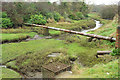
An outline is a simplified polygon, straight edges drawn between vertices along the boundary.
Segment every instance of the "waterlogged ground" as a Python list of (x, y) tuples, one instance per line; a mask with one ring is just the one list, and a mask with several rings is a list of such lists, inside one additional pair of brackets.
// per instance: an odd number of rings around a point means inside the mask
[[(2, 49), (3, 56), (2, 54), (3, 60), (3, 64), (6, 64), (8, 68), (9, 67), (13, 69), (15, 69), (19, 71), (29, 77), (30, 77), (32, 71), (33, 76), (32, 74), (32, 77), (39, 75), (35, 73), (40, 73), (42, 65), (51, 62), (59, 62), (59, 61), (63, 63), (69, 64), (71, 62), (70, 59), (74, 58), (78, 59), (76, 61), (82, 65), (80, 66), (92, 66), (96, 64), (104, 62), (100, 59), (97, 59), (95, 56), (97, 50), (107, 50), (110, 48), (103, 48), (105, 49), (100, 48), (96, 48), (95, 43), (96, 42), (92, 42), (85, 44), (87, 40), (86, 38), (81, 37), (82, 39), (79, 39), (80, 43), (70, 43), (72, 42), (62, 40), (48, 39), (34, 40), (26, 42), (15, 43), (3, 44), (3, 51)], [(57, 57), (53, 58), (48, 57), (49, 54), (53, 54), (51, 53), (61, 53), (61, 55)], [(90, 45), (91, 47), (91, 48), (89, 47)], [(84, 40), (82, 41), (80, 40)], [(84, 41), (84, 43), (82, 42)]]
[[(113, 49), (113, 45), (108, 41), (96, 40), (97, 41), (88, 42), (88, 38), (86, 37), (76, 35), (66, 34), (62, 34), (64, 35), (60, 35), (57, 39), (51, 39), (49, 38), (45, 39), (40, 37), (39, 36), (40, 40), (36, 40), (36, 39), (25, 42), (16, 43), (2, 44), (2, 60), (4, 61), (0, 62), (1, 63), (2, 63), (8, 67), (16, 70), (28, 77), (32, 77), (34, 78), (39, 76), (37, 75), (41, 75), (41, 66), (50, 62), (61, 62), (67, 64), (71, 64), (71, 59), (76, 59), (76, 61), (74, 62), (72, 62), (72, 68), (73, 66), (72, 72), (66, 72), (62, 73), (56, 77), (70, 77), (74, 78), (79, 77), (90, 77), (90, 75), (88, 74), (93, 74), (91, 77), (101, 77), (101, 75), (99, 76), (96, 70), (97, 70), (102, 74), (106, 74), (107, 72), (107, 75), (105, 76), (102, 75), (102, 77), (108, 77), (108, 78), (115, 77), (118, 75), (112, 71), (117, 71), (117, 61), (109, 63), (107, 62), (112, 61), (110, 60), (115, 58), (110, 56), (109, 56), (104, 59), (105, 58), (99, 58), (99, 59), (95, 57), (97, 51), (106, 50), (111, 50)], [(9, 71), (6, 67), (6, 69), (3, 69), (3, 78), (11, 73), (12, 73), (18, 76), (19, 78), (18, 73), (17, 73), (12, 70), (13, 71)], [(87, 67), (91, 67), (97, 64), (101, 64), (99, 63), (108, 63), (108, 65), (105, 64), (106, 66), (103, 65), (99, 67), (99, 66), (91, 68), (89, 72), (89, 68), (85, 68)], [(56, 57), (49, 57), (50, 54), (54, 54), (55, 53), (60, 53), (60, 57), (59, 55)], [(81, 72), (81, 76), (75, 74), (80, 74)], [(52, 32), (53, 34), (56, 32)], [(110, 67), (110, 68), (107, 67), (111, 66)], [(8, 71), (8, 72), (6, 71), (7, 69)], [(109, 74), (111, 75), (107, 76)], [(108, 58), (107, 60), (105, 59)], [(101, 68), (104, 67), (106, 68)], [(113, 75), (115, 76), (110, 76)], [(62, 40), (61, 38), (62, 36)], [(102, 73), (101, 71), (102, 69)], [(38, 35), (37, 36), (38, 38)]]

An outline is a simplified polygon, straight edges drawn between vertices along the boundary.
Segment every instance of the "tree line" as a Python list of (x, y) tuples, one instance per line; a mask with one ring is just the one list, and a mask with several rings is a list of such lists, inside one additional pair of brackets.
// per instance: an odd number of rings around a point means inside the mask
[(55, 1), (54, 3), (48, 2), (3, 2), (2, 5), (2, 18), (1, 17), (0, 19), (2, 19), (2, 26), (4, 28), (9, 28), (13, 27), (15, 28), (19, 26), (22, 26), (22, 24), (27, 22), (28, 23), (42, 24), (43, 25), (47, 23), (47, 22), (51, 22), (55, 21), (57, 22), (61, 21), (78, 20), (84, 19), (89, 16), (87, 14), (89, 13), (88, 6), (85, 2), (62, 2), (59, 4), (58, 5)]

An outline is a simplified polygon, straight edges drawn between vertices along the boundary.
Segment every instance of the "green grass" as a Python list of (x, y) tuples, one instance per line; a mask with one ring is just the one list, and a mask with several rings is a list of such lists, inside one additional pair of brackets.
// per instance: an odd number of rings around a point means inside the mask
[(93, 19), (98, 20), (102, 19), (101, 18), (99, 14), (97, 13), (89, 13), (88, 16)]
[(21, 78), (20, 74), (10, 69), (6, 68), (2, 68), (2, 78)]
[(105, 21), (105, 25), (104, 25), (98, 29), (94, 31), (91, 31), (95, 34), (102, 35), (103, 36), (107, 36), (116, 37), (116, 31), (118, 24), (117, 25), (116, 20), (110, 21), (108, 19), (109, 23), (106, 23)]
[(90, 19), (98, 20), (99, 21), (103, 24), (107, 24), (112, 20), (108, 20), (102, 19), (98, 13), (89, 13), (88, 15)]
[[(70, 61), (69, 58), (77, 58), (77, 60), (81, 62), (84, 66), (92, 66), (98, 63), (102, 63), (104, 61), (100, 59), (97, 59), (94, 55), (96, 54), (97, 50), (107, 50), (103, 48), (103, 49), (98, 48), (93, 45), (91, 44), (93, 43), (87, 43), (87, 45), (82, 45), (83, 42), (82, 41), (79, 43), (71, 43), (64, 41), (57, 40), (51, 39), (45, 40), (47, 39), (43, 39), (41, 40), (37, 40), (26, 42), (15, 43), (5, 44), (2, 45), (2, 63), (5, 63), (10, 60), (15, 59), (15, 60), (8, 63), (7, 62), (7, 66), (11, 66), (12, 68), (16, 69), (25, 73), (28, 71), (42, 70), (41, 69), (41, 65), (49, 63), (52, 59), (52, 62), (60, 62), (58, 61), (69, 64)], [(63, 54), (59, 57), (55, 58), (47, 58), (47, 55), (55, 52), (59, 52)], [(87, 40), (83, 39), (84, 43)], [(88, 47), (91, 46), (90, 45), (95, 47)], [(88, 44), (89, 46), (87, 46)]]
[(75, 78), (118, 78), (118, 60), (115, 60), (106, 64), (98, 64), (94, 66), (91, 68), (81, 68), (77, 71), (75, 72), (80, 72), (82, 73), (76, 74), (77, 73), (73, 74), (74, 75), (70, 77)]
[(17, 34), (13, 33), (4, 33), (0, 34), (1, 37), (2, 35), (2, 42), (7, 41), (9, 42), (15, 40), (19, 40), (24, 39), (28, 37), (32, 37), (31, 38), (35, 36), (36, 33), (32, 32), (30, 33), (15, 33)]
[(95, 23), (94, 20), (87, 19), (85, 20), (79, 20), (77, 21), (73, 20), (73, 23), (67, 23), (63, 24), (62, 22), (62, 24), (58, 23), (51, 23), (45, 24), (48, 26), (60, 28), (67, 29), (80, 31), (82, 29), (88, 29), (90, 27), (91, 28), (95, 27)]
[(12, 29), (13, 28), (10, 29), (1, 29), (2, 33), (28, 33), (32, 31), (33, 30), (29, 27), (25, 28), (26, 29), (22, 28)]
[(61, 31), (60, 31), (51, 30), (49, 31), (50, 35), (60, 35)]

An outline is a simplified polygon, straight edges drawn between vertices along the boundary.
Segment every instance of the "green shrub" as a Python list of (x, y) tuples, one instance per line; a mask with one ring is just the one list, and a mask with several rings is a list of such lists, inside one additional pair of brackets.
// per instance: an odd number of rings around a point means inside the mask
[(77, 15), (73, 14), (70, 14), (68, 17), (71, 19), (75, 20), (76, 19), (75, 16)]
[(111, 54), (112, 56), (119, 55), (120, 55), (119, 51), (120, 53), (120, 49), (113, 49)]
[(0, 23), (0, 27), (5, 28), (9, 28), (13, 26), (13, 24), (10, 19), (11, 18), (0, 18), (0, 19), (2, 22), (2, 27)]
[(37, 15), (31, 15), (30, 19), (31, 17), (30, 22), (31, 23), (43, 25), (46, 24), (47, 21), (46, 21), (45, 17), (40, 14), (39, 15), (35, 14)]
[(6, 12), (2, 12), (2, 18), (7, 18), (7, 16)]
[(58, 12), (54, 12), (54, 17), (55, 21), (59, 22), (57, 21), (59, 21), (61, 16)]
[(83, 16), (82, 12), (75, 12), (77, 13), (73, 13), (69, 15), (69, 18), (75, 20), (79, 20), (84, 19), (84, 14)]
[(60, 22), (65, 22), (65, 21), (64, 17), (60, 17), (59, 23)]
[(53, 13), (49, 13), (51, 12), (47, 13), (46, 16), (47, 20), (48, 18), (52, 19), (53, 17)]
[(77, 20), (83, 19), (84, 17), (85, 16), (81, 13), (83, 12), (76, 12)]
[(11, 20), (10, 21), (10, 17), (9, 19), (6, 13), (7, 12), (1, 12), (0, 15), (2, 14), (2, 17), (0, 17), (0, 22), (1, 20), (0, 24), (0, 28), (9, 28), (13, 26), (13, 24)]
[(55, 23), (55, 20), (52, 18), (53, 19), (49, 18), (47, 19), (47, 23)]

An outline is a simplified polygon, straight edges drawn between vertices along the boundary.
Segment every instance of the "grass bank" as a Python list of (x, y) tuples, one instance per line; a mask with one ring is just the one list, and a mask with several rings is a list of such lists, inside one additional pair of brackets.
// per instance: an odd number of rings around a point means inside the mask
[[(92, 66), (94, 67), (88, 68), (82, 67), (78, 67), (78, 65), (74, 65), (73, 70), (73, 74), (69, 76), (70, 75), (66, 76), (63, 75), (62, 78), (112, 78), (113, 79), (114, 78), (118, 78), (118, 60), (113, 60), (115, 61), (112, 61), (106, 64), (99, 64)], [(99, 79), (101, 80), (103, 79)]]
[(116, 30), (118, 25), (117, 21), (116, 17), (113, 21), (111, 21), (108, 23), (104, 25), (100, 28), (92, 32), (95, 34), (102, 35), (103, 36), (107, 36), (114, 37), (115, 39), (116, 35)]
[(28, 37), (32, 38), (37, 34), (35, 32), (31, 32), (29, 33), (4, 33), (0, 34), (0, 36), (2, 36), (2, 38), (0, 40), (2, 43), (16, 42), (17, 42), (27, 39)]

